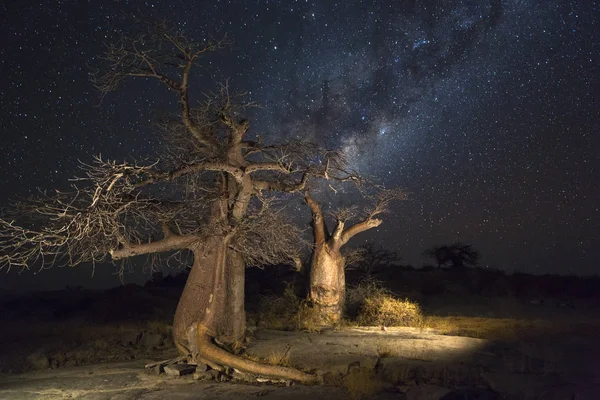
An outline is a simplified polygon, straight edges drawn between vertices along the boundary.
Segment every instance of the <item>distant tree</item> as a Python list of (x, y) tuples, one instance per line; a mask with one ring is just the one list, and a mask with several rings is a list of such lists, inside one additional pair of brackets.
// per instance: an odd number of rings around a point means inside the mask
[(470, 245), (469, 245), (458, 242), (451, 245), (435, 246), (425, 251), (424, 255), (433, 258), (436, 262), (438, 267), (447, 267), (455, 269), (462, 269), (468, 266), (476, 266), (481, 255)]
[[(299, 232), (273, 205), (274, 198), (268, 193), (291, 193), (303, 191), (309, 178), (333, 179), (343, 167), (338, 153), (324, 150), (303, 142), (277, 144), (248, 139), (250, 124), (242, 115), (250, 105), (243, 96), (232, 93), (226, 83), (194, 108), (189, 101), (190, 81), (193, 68), (205, 54), (227, 46), (227, 40), (193, 41), (164, 23), (156, 23), (146, 32), (134, 37), (124, 37), (108, 46), (103, 56), (104, 65), (94, 76), (94, 83), (103, 95), (114, 90), (126, 79), (139, 77), (144, 82), (157, 81), (174, 94), (179, 106), (179, 115), (161, 124), (167, 147), (163, 154), (157, 153), (156, 161), (136, 163), (109, 161), (97, 156), (91, 164), (82, 166), (84, 176), (75, 180), (71, 191), (45, 195), (20, 206), (15, 215), (0, 217), (0, 267), (43, 268), (58, 264), (73, 266), (87, 262), (119, 261), (141, 255), (189, 253), (193, 257), (192, 266), (175, 314), (173, 326), (174, 343), (181, 354), (192, 361), (233, 368), (262, 375), (306, 382), (314, 382), (314, 377), (294, 369), (265, 365), (234, 356), (215, 344), (240, 341), (245, 333), (244, 288), (244, 269), (246, 265), (275, 264), (288, 261), (298, 254)], [(363, 224), (345, 231), (335, 246), (339, 246), (364, 227), (380, 223), (373, 219), (374, 211)], [(342, 234), (343, 221), (335, 231)]]
[(346, 270), (351, 270), (360, 272), (362, 279), (369, 279), (386, 268), (398, 263), (402, 259), (396, 252), (385, 249), (377, 245), (373, 242), (368, 242), (344, 255), (346, 258)]
[[(379, 226), (384, 221), (378, 217), (388, 210), (389, 204), (393, 201), (406, 198), (405, 192), (398, 190), (381, 190), (374, 197), (373, 205), (361, 213), (357, 207), (351, 207), (341, 208), (330, 214), (334, 222), (334, 228), (330, 234), (320, 205), (306, 192), (305, 197), (306, 203), (311, 208), (314, 239), (314, 245), (311, 263), (309, 296), (320, 315), (320, 320), (327, 324), (335, 323), (341, 319), (344, 307), (345, 295), (345, 270), (346, 261), (341, 249), (351, 238), (360, 233)], [(354, 220), (359, 221), (349, 226), (345, 225)]]

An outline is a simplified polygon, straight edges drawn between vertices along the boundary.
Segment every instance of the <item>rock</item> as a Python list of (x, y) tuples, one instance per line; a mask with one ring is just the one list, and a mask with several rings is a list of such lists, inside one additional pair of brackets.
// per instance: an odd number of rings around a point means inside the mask
[(174, 376), (181, 376), (191, 374), (195, 372), (196, 368), (194, 365), (186, 364), (175, 364), (171, 365), (165, 365), (164, 370), (167, 375)]
[(196, 371), (195, 373), (194, 371), (193, 378), (195, 380), (211, 380), (213, 379), (213, 375), (209, 372), (211, 371)]
[(439, 386), (433, 385), (418, 385), (410, 388), (406, 393), (406, 400), (440, 400), (449, 393), (452, 391), (447, 388)]
[(27, 358), (28, 363), (35, 369), (48, 369), (50, 366), (50, 362), (48, 356), (38, 351), (29, 355)]
[(149, 368), (147, 369), (156, 375), (159, 375), (164, 372), (165, 372), (163, 364), (158, 364), (151, 368)]
[(193, 376), (194, 380), (199, 381), (209, 381), (214, 378), (213, 377), (212, 374), (208, 371), (195, 371)]
[(243, 372), (236, 370), (235, 369), (233, 373), (231, 376), (233, 380), (244, 382), (255, 382), (257, 377), (253, 374)]
[(222, 373), (220, 371), (213, 369), (207, 371), (208, 373), (211, 377), (211, 379), (217, 380), (218, 382), (219, 377)]
[(223, 373), (220, 373), (217, 378), (217, 381), (220, 382), (227, 382), (231, 381), (232, 377), (227, 374)]
[[(252, 342), (246, 350), (247, 354), (267, 359), (274, 350), (279, 351), (289, 348), (290, 362), (299, 368), (317, 370), (318, 375), (323, 376), (327, 372), (342, 376), (347, 374), (349, 365), (358, 361), (361, 368), (371, 369), (389, 359), (420, 360), (432, 364), (465, 362), (476, 363), (489, 370), (499, 362), (495, 357), (471, 357), (471, 352), (484, 348), (489, 345), (486, 340), (473, 338), (436, 335), (433, 331), (416, 328), (388, 328), (386, 332), (378, 328), (350, 328), (339, 331), (325, 331), (318, 335), (303, 333), (262, 330), (257, 331)], [(380, 357), (382, 349), (389, 355), (384, 358)]]
[(199, 363), (196, 366), (196, 372), (204, 372), (208, 370), (209, 368), (209, 366), (207, 364)]
[(157, 333), (146, 333), (141, 337), (140, 344), (148, 348), (157, 347), (162, 345), (164, 341), (164, 339), (162, 335)]

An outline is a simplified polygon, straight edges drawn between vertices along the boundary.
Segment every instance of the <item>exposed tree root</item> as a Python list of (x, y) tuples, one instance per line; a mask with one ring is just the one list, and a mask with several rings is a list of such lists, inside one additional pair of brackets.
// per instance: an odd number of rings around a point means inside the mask
[(187, 361), (187, 356), (181, 356), (174, 358), (160, 361), (147, 364), (145, 366), (146, 369), (163, 368), (167, 365), (175, 364), (179, 363), (183, 361)]
[(207, 360), (245, 372), (267, 377), (294, 381), (305, 384), (318, 384), (320, 382), (317, 376), (305, 373), (296, 369), (263, 364), (238, 357), (222, 349), (214, 344), (210, 336), (205, 333), (205, 329), (199, 324), (197, 334), (197, 339), (196, 343), (198, 352)]

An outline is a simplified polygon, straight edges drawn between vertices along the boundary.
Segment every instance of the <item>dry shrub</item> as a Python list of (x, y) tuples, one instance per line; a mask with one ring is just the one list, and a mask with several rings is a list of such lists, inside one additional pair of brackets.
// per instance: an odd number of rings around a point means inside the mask
[(293, 286), (289, 285), (284, 291), (283, 296), (266, 296), (260, 299), (257, 315), (259, 326), (270, 329), (287, 330), (297, 329), (297, 320), (296, 315), (300, 309), (301, 301), (299, 297), (295, 294)]
[(307, 330), (310, 332), (318, 332), (324, 326), (332, 326), (331, 321), (325, 321), (317, 309), (309, 299), (302, 299), (296, 295), (294, 288), (290, 285), (284, 291), (283, 296), (266, 296), (261, 299), (257, 313), (258, 323), (260, 327), (271, 329), (284, 330)]
[(285, 350), (279, 351), (272, 350), (268, 357), (267, 356), (266, 362), (272, 365), (287, 367), (291, 367), (289, 351), (291, 350), (288, 346)]
[(355, 320), (358, 316), (367, 298), (375, 298), (391, 293), (381, 285), (381, 283), (375, 280), (364, 280), (356, 286), (346, 288), (346, 313), (350, 319)]
[(294, 317), (294, 322), (297, 329), (302, 329), (312, 333), (313, 332), (319, 332), (324, 325), (332, 325), (327, 323), (331, 321), (323, 321), (323, 318), (318, 309), (314, 307), (311, 301), (307, 299), (301, 302)]
[(374, 398), (372, 397), (383, 389), (384, 384), (380, 377), (379, 378), (373, 369), (360, 368), (349, 373), (349, 374), (342, 378), (341, 384), (348, 392), (350, 398), (355, 400)]
[(423, 318), (420, 307), (417, 303), (412, 302), (407, 299), (399, 300), (388, 294), (384, 294), (376, 297), (367, 297), (365, 300), (357, 319), (358, 325), (369, 326), (377, 325), (386, 326), (404, 326), (417, 327), (422, 325)]
[(377, 325), (388, 326), (402, 326), (421, 327), (423, 319), (421, 310), (418, 304), (407, 299), (401, 300), (396, 298), (385, 288), (379, 282), (372, 280), (366, 280), (355, 287), (347, 289), (346, 302), (346, 307), (348, 315), (357, 321), (358, 325), (369, 326)]

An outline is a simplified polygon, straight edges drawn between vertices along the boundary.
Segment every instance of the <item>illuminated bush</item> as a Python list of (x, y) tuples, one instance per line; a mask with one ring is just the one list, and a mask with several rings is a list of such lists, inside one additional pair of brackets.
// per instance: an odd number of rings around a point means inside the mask
[(357, 324), (367, 326), (379, 325), (384, 326), (407, 326), (412, 327), (421, 326), (423, 321), (422, 313), (419, 305), (406, 299), (402, 300), (395, 298), (388, 294), (384, 294), (365, 298), (363, 305), (357, 317)]

